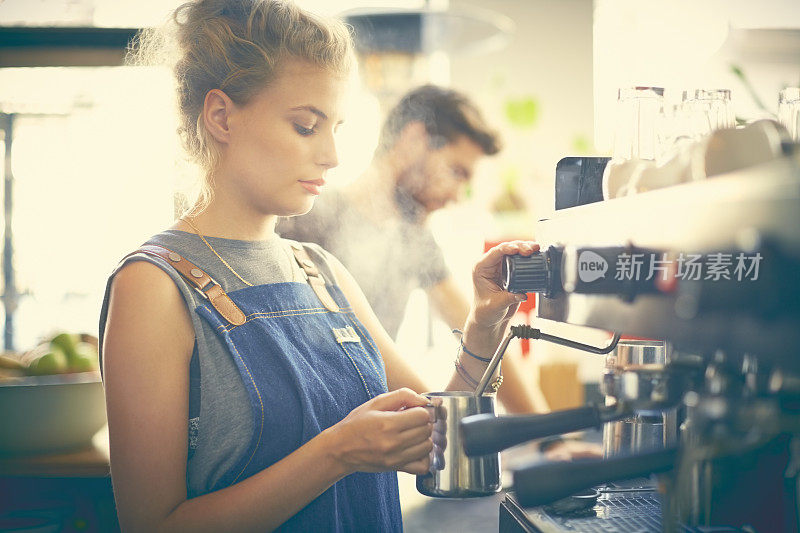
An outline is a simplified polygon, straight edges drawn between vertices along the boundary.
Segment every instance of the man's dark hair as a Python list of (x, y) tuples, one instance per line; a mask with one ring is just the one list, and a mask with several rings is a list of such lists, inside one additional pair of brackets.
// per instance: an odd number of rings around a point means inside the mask
[(405, 94), (389, 113), (380, 133), (379, 150), (386, 151), (394, 145), (400, 133), (406, 125), (412, 122), (422, 122), (429, 136), (431, 148), (440, 148), (456, 140), (463, 135), (480, 146), (486, 155), (495, 155), (500, 149), (500, 141), (496, 132), (488, 127), (476, 106), (463, 94), (453, 90), (431, 85), (425, 85), (414, 89)]

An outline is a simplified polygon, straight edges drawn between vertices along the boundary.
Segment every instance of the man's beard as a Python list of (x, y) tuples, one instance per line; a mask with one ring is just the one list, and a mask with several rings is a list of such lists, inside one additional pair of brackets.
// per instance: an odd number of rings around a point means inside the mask
[(426, 187), (423, 160), (414, 164), (402, 174), (396, 183), (395, 192), (395, 202), (402, 217), (406, 220), (414, 222), (421, 222), (428, 216), (430, 212), (424, 201), (420, 199), (420, 195)]
[(396, 205), (403, 219), (412, 222), (421, 222), (427, 217), (429, 213), (425, 205), (423, 204), (409, 191), (405, 187), (398, 185), (395, 189), (395, 193), (394, 197)]

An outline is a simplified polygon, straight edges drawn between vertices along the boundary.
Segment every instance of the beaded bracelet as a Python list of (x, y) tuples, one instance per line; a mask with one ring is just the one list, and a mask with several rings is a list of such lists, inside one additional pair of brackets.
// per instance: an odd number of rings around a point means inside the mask
[(471, 377), (464, 367), (461, 364), (457, 357), (453, 364), (454, 365), (458, 374), (469, 385), (473, 387), (477, 387), (479, 383), (478, 381)]
[[(461, 364), (459, 358), (459, 353), (458, 351), (454, 363), (457, 372), (464, 381), (471, 386), (476, 387), (478, 386), (479, 382), (470, 376), (466, 370)], [(492, 358), (483, 358), (471, 352), (464, 346), (463, 339), (463, 332), (458, 329), (453, 329), (452, 333), (459, 335), (460, 344), (460, 348), (463, 352), (472, 357), (483, 362), (490, 362)], [(502, 366), (499, 366), (499, 376), (487, 386), (493, 393), (497, 392), (503, 381)]]
[[(477, 387), (480, 383), (472, 377), (462, 365), (457, 357), (454, 361), (454, 365), (457, 373), (466, 383), (472, 387)], [(487, 388), (491, 389), (492, 393), (496, 393), (501, 385), (503, 381), (502, 368), (500, 368), (500, 374), (495, 380), (488, 384)]]
[(490, 362), (492, 358), (491, 357), (487, 358), (482, 357), (475, 354), (467, 349), (463, 342), (463, 332), (455, 328), (452, 332), (460, 335), (460, 348), (463, 352), (472, 357), (483, 362)]
[(487, 358), (482, 357), (475, 354), (468, 350), (465, 346), (462, 339), (460, 342), (460, 347), (463, 352), (472, 357), (478, 360), (486, 363), (490, 362), (492, 358), (491, 357)]

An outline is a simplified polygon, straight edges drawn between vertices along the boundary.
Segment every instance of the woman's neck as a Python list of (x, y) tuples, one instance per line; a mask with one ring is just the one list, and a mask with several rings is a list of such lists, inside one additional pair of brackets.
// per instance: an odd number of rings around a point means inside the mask
[(172, 228), (214, 237), (251, 241), (266, 240), (274, 235), (277, 215), (266, 215), (248, 212), (241, 209), (229, 209), (224, 206), (224, 200), (215, 197), (207, 207), (197, 214), (185, 216), (175, 224)]

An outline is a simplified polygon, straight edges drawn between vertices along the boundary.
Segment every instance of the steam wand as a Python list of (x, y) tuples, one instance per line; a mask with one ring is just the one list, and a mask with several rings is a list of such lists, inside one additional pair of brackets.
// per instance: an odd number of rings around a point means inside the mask
[(538, 339), (596, 354), (602, 355), (611, 352), (616, 346), (620, 338), (620, 333), (615, 333), (608, 346), (600, 348), (544, 333), (540, 330), (532, 327), (526, 324), (522, 324), (515, 326), (511, 326), (510, 331), (499, 345), (490, 362), (486, 370), (478, 383), (474, 395), (479, 396), (483, 395), (488, 385), (491, 378), (499, 364), (510, 342), (514, 338), (529, 339)]
[(540, 339), (564, 346), (577, 349), (595, 354), (602, 355), (610, 353), (616, 346), (620, 338), (620, 333), (615, 333), (608, 346), (600, 348), (552, 335), (541, 332), (542, 331), (525, 324), (511, 327), (511, 334), (522, 339)]

